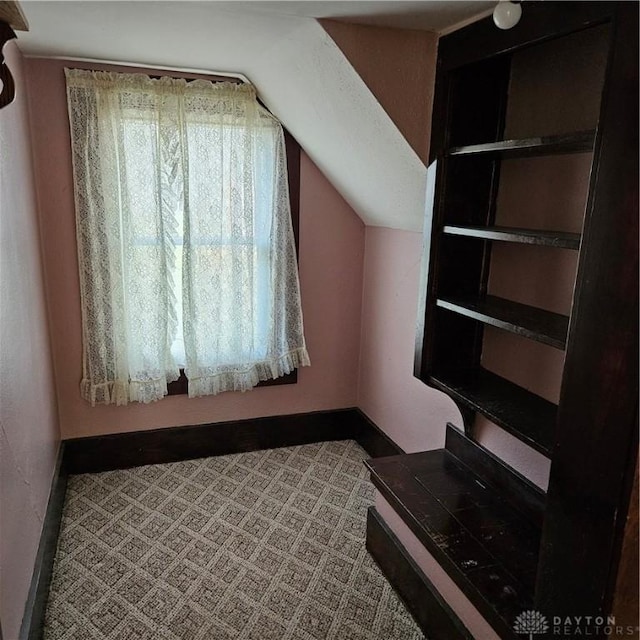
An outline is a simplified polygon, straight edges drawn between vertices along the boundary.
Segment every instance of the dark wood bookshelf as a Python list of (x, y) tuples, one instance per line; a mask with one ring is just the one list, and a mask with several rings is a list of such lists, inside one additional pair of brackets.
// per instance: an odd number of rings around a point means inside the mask
[[(430, 141), (427, 199), (414, 372), (420, 380), (450, 396), (460, 408), (461, 422), (442, 452), (421, 453), (424, 466), (442, 463), (438, 471), (411, 470), (412, 461), (371, 469), (376, 486), (439, 564), (460, 587), (501, 638), (512, 638), (517, 606), (500, 610), (500, 589), (522, 595), (547, 619), (582, 614), (607, 617), (612, 611), (622, 543), (638, 451), (638, 138), (638, 2), (523, 2), (523, 19), (515, 28), (502, 32), (489, 17), (440, 38)], [(480, 503), (492, 515), (497, 508), (468, 486), (490, 486), (494, 498), (524, 505), (530, 521), (541, 530), (538, 551), (529, 557), (537, 568), (522, 572), (508, 562), (524, 552), (505, 540), (496, 553), (482, 547), (515, 582), (496, 577), (494, 584), (473, 582), (464, 570), (466, 534), (481, 543), (479, 530), (461, 520)], [(485, 338), (487, 324), (565, 350), (558, 405), (481, 366), (491, 345)], [(545, 250), (535, 257), (525, 244), (577, 252), (577, 268), (568, 317), (491, 296), (493, 268), (525, 267), (536, 288), (550, 286), (547, 259), (558, 258), (559, 277), (568, 275), (569, 257)], [(482, 448), (481, 415), (550, 460), (547, 495), (519, 491), (526, 483), (506, 458)], [(590, 173), (572, 181), (549, 180), (545, 193), (536, 193), (545, 170), (559, 176), (582, 170), (583, 160), (569, 155), (589, 153)], [(517, 189), (529, 206), (510, 222), (505, 202), (516, 202)], [(581, 229), (576, 233), (556, 230), (573, 219), (585, 202)], [(541, 174), (506, 162), (526, 157), (538, 158)], [(538, 201), (554, 215), (544, 216), (553, 228), (535, 229), (541, 219), (532, 208)], [(537, 92), (534, 82), (550, 63), (558, 66)], [(476, 447), (459, 468), (454, 458), (471, 443)], [(497, 242), (513, 244), (496, 265)], [(431, 531), (431, 521), (448, 523)], [(477, 473), (488, 470), (489, 483)], [(574, 74), (578, 62), (585, 74)], [(637, 591), (626, 595), (637, 603)]]
[(429, 383), (445, 392), (462, 405), (484, 416), (544, 455), (550, 457), (553, 444), (557, 412), (556, 405), (518, 385), (481, 367), (468, 370), (456, 370), (436, 372), (429, 378)]
[(595, 130), (590, 130), (560, 135), (535, 137), (522, 139), (504, 140), (480, 144), (454, 147), (448, 151), (448, 156), (467, 156), (485, 154), (497, 155), (504, 158), (512, 158), (576, 153), (592, 151), (595, 138)]
[(582, 234), (569, 232), (494, 226), (473, 226), (447, 225), (442, 229), (445, 234), (483, 239), (487, 240), (536, 245), (575, 250), (579, 249)]
[(438, 298), (436, 302), (437, 306), (524, 337), (561, 349), (565, 349), (569, 318), (560, 314), (490, 295), (483, 296), (469, 296)]
[(532, 607), (540, 534), (540, 530), (508, 502), (482, 477), (476, 475), (457, 457), (445, 449), (366, 461), (374, 485), (403, 518), (417, 538), (447, 572), (456, 584), (500, 634), (501, 638), (517, 639), (512, 623), (520, 613)]

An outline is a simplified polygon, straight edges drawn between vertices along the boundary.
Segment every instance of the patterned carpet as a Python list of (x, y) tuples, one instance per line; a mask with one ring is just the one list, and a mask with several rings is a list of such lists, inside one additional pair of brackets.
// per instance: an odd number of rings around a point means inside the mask
[(46, 618), (45, 640), (409, 640), (423, 638), (417, 627), (367, 552), (364, 545), (366, 509), (372, 503), (373, 491), (362, 461), (367, 455), (354, 441), (339, 441), (70, 477)]

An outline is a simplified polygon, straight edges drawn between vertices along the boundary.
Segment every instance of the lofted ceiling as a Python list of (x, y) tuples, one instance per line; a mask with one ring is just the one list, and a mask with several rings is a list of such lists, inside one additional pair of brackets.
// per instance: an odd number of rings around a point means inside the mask
[(31, 30), (19, 33), (18, 46), (26, 56), (63, 57), (145, 65), (159, 68), (238, 73), (254, 83), (263, 101), (284, 124), (366, 224), (421, 232), (426, 180), (425, 166), (316, 18), (330, 18), (371, 25), (440, 31), (478, 15), (484, 15), (496, 2), (456, 0), (446, 1), (263, 1), (91, 1), (26, 0), (21, 3)]

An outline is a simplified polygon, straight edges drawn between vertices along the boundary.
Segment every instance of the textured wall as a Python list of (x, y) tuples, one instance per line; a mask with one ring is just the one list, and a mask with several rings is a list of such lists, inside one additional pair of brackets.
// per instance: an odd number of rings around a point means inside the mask
[(428, 156), (429, 136), (424, 134), (428, 131), (433, 87), (434, 62), (436, 53), (437, 38), (434, 32), (356, 25), (321, 19), (321, 24), (336, 43), (418, 156), (425, 163)]
[(16, 81), (17, 99), (0, 112), (0, 378), (3, 382), (0, 386), (0, 616), (4, 640), (16, 640), (21, 623), (48, 498), (59, 441), (39, 243), (37, 208), (33, 178), (25, 83), (22, 57), (13, 42), (5, 47), (4, 52)]
[[(29, 59), (28, 63), (32, 123), (43, 234), (43, 253), (47, 286), (50, 293), (49, 308), (62, 433), (64, 438), (275, 415), (355, 406), (357, 399), (357, 373), (359, 348), (364, 225), (304, 153), (301, 164), (300, 258), (300, 274), (306, 337), (312, 366), (300, 370), (297, 384), (256, 389), (248, 393), (230, 392), (213, 397), (190, 399), (185, 396), (173, 396), (148, 405), (133, 403), (125, 407), (106, 406), (92, 407), (79, 396), (81, 373), (81, 326), (69, 134), (62, 60)], [(100, 66), (74, 63), (76, 67)]]

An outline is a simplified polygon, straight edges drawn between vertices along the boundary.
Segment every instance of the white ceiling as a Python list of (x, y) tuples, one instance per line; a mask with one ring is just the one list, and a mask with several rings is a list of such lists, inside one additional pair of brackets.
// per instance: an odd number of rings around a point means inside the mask
[(440, 32), (496, 6), (495, 0), (324, 0), (230, 0), (213, 2), (220, 10), (244, 12), (248, 11), (316, 18), (329, 18), (357, 24), (435, 31)]
[(370, 24), (440, 30), (494, 6), (494, 2), (449, 1), (399, 2), (379, 1), (273, 1), (269, 0), (212, 2), (172, 1), (93, 1), (23, 0), (22, 4), (31, 31), (19, 34), (18, 44), (23, 53), (35, 56), (81, 58), (210, 72), (230, 72), (244, 75), (256, 86), (264, 102), (284, 124), (366, 224), (418, 231), (422, 228), (426, 172), (425, 167), (328, 34), (314, 18), (331, 17)]
[[(187, 13), (193, 10), (195, 5), (207, 5), (207, 11), (215, 12), (254, 13), (285, 15), (312, 18), (328, 18), (358, 24), (433, 31), (438, 32), (446, 31), (455, 25), (484, 14), (495, 6), (497, 0), (174, 0), (171, 4), (180, 4)], [(122, 16), (122, 21), (126, 22), (127, 12), (131, 10), (131, 5), (145, 2), (149, 3), (148, 11), (154, 11), (152, 5), (158, 5), (157, 0), (74, 0), (70, 1), (50, 0), (19, 0), (25, 12), (37, 22), (41, 10), (38, 5), (57, 5), (59, 11), (65, 12), (70, 10), (63, 5), (73, 5), (80, 1), (109, 5), (118, 4), (117, 10)], [(45, 46), (48, 38), (41, 32), (29, 38), (34, 44), (38, 42)], [(32, 28), (37, 26), (31, 21)]]

